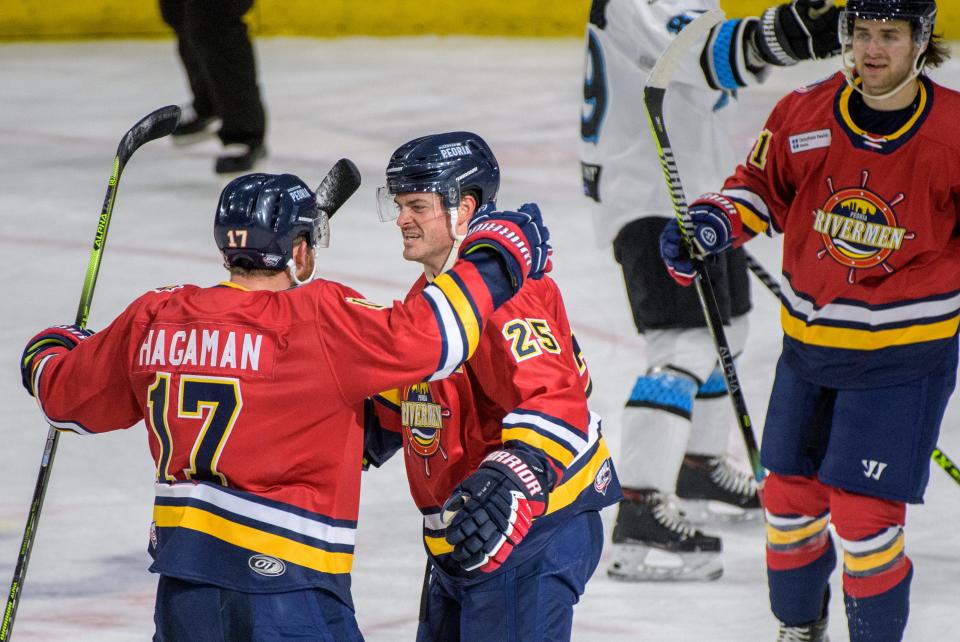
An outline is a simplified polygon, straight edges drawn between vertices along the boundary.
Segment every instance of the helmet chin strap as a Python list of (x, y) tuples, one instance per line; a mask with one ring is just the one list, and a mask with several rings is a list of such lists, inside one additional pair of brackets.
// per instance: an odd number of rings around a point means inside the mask
[(911, 72), (899, 85), (890, 91), (879, 95), (868, 94), (859, 86), (855, 82), (855, 65), (852, 59), (852, 53), (847, 47), (846, 43), (842, 43), (842, 49), (841, 53), (843, 64), (843, 71), (847, 84), (855, 91), (867, 98), (875, 100), (885, 100), (892, 97), (917, 78), (921, 72), (923, 67), (921, 60), (927, 48), (926, 46), (920, 49), (914, 59)]
[(457, 226), (458, 208), (448, 208), (450, 224), (449, 232), (453, 242), (451, 249), (440, 272), (435, 274), (430, 268), (424, 265), (424, 272), (428, 282), (432, 282), (438, 275), (452, 268), (458, 257), (459, 248), (466, 235), (464, 234), (458, 234), (456, 230)]
[(302, 280), (298, 278), (298, 272), (295, 260), (291, 257), (287, 264), (287, 268), (292, 282), (295, 287), (311, 281), (315, 278), (318, 264), (317, 255), (317, 248), (314, 247), (309, 250), (313, 253), (314, 261), (313, 269), (311, 273), (307, 278)]

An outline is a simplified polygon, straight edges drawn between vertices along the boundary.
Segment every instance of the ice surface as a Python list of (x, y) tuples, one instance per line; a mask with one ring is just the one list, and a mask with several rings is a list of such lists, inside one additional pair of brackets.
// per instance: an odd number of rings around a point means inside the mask
[[(538, 201), (551, 227), (556, 252), (555, 273), (595, 379), (594, 407), (601, 415), (614, 456), (619, 451), (619, 411), (643, 363), (644, 346), (633, 330), (620, 275), (609, 249), (596, 250), (580, 190), (576, 149), (580, 100), (581, 44), (578, 40), (418, 39), (267, 40), (256, 43), (270, 123), (268, 171), (290, 171), (315, 184), (342, 155), (358, 162), (365, 185), (334, 219), (332, 247), (321, 254), (322, 272), (384, 302), (402, 296), (418, 270), (400, 260), (400, 237), (392, 225), (378, 223), (373, 196), (389, 152), (406, 139), (429, 132), (471, 128), (486, 137), (499, 157), (504, 174), (501, 205)], [(0, 581), (5, 592), (12, 572), (47, 430), (33, 402), (21, 391), (16, 363), (26, 338), (51, 323), (72, 322), (116, 144), (127, 127), (157, 106), (183, 101), (187, 89), (171, 42), (123, 42), (0, 46), (0, 245), (4, 258), (4, 320), (0, 332), (0, 508)], [(62, 439), (17, 620), (16, 640), (146, 640), (151, 636), (154, 577), (146, 572), (153, 471), (142, 426), (89, 439), (66, 434)], [(132, 299), (151, 287), (182, 282), (213, 284), (223, 276), (211, 236), (211, 217), (222, 182), (211, 173), (215, 144), (179, 150), (163, 139), (139, 150), (123, 176), (90, 321), (91, 328), (103, 327)], [(767, 605), (761, 526), (723, 528), (725, 577), (708, 584), (620, 584), (605, 577), (608, 550), (575, 613), (575, 640), (772, 641), (776, 627)], [(365, 476), (354, 575), (354, 595), (361, 627), (369, 640), (413, 639), (424, 559), (418, 515), (407, 493), (401, 461)], [(934, 467), (925, 505), (909, 509), (907, 547), (916, 567), (907, 640), (960, 639), (960, 486)], [(755, 282), (751, 343), (739, 367), (754, 422), (761, 427), (780, 338), (776, 301)], [(834, 62), (780, 71), (763, 87), (743, 94), (743, 120), (734, 143), (744, 151), (774, 101), (788, 89), (832, 72)], [(940, 442), (946, 452), (960, 458), (960, 406), (950, 406)], [(774, 274), (778, 271), (778, 245), (759, 239), (750, 249)], [(847, 639), (840, 592), (834, 591), (830, 632), (834, 640)], [(952, 64), (937, 78), (960, 88), (960, 65)], [(743, 457), (738, 435), (731, 435), (731, 451)], [(609, 531), (613, 509), (604, 514)]]

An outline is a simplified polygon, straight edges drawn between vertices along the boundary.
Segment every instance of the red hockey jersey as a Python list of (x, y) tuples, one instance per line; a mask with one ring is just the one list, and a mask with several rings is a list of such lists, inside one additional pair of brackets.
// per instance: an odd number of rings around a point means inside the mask
[(746, 235), (784, 233), (782, 317), (786, 355), (812, 381), (837, 388), (880, 387), (916, 378), (935, 368), (950, 351), (955, 351), (960, 309), (960, 131), (956, 126), (960, 95), (921, 76), (916, 113), (898, 132), (881, 137), (861, 129), (850, 116), (851, 89), (839, 73), (824, 82), (795, 91), (781, 100), (773, 111), (748, 158), (725, 183), (723, 193), (734, 200), (742, 216)]
[(326, 588), (350, 603), (349, 586), (357, 516), (363, 439), (362, 415), (365, 398), (406, 381), (448, 376), (476, 347), (483, 320), (494, 308), (483, 270), (463, 261), (403, 305), (386, 308), (370, 303), (343, 285), (321, 280), (280, 292), (249, 291), (227, 282), (207, 289), (190, 285), (158, 289), (139, 297), (115, 321), (71, 351), (45, 358), (33, 371), (38, 402), (51, 425), (86, 435), (127, 428), (143, 419), (157, 471), (156, 497), (150, 545), (153, 572), (249, 592), (279, 592), (314, 586)]
[[(586, 391), (591, 386), (588, 369), (570, 327), (559, 289), (550, 277), (527, 282), (517, 295), (492, 316), (475, 353), (467, 364), (445, 380), (410, 385), (376, 397), (380, 426), (400, 433), (411, 494), (424, 516), (424, 539), (427, 550), (441, 564), (452, 548), (444, 537), (445, 527), (440, 518), (441, 507), (462, 480), (472, 473), (489, 452), (504, 447), (521, 448), (534, 454), (553, 470), (554, 485), (550, 492), (546, 516), (537, 519), (526, 543), (513, 552), (507, 566), (513, 566), (534, 551), (533, 538), (546, 537), (560, 515), (598, 509), (617, 502), (622, 496), (607, 446), (600, 431), (600, 418), (588, 409)], [(416, 297), (427, 283), (422, 276), (407, 298)]]

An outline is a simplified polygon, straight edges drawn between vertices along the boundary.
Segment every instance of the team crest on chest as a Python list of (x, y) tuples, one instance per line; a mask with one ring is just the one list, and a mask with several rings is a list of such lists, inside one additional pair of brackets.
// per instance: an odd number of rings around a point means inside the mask
[(865, 270), (879, 267), (889, 273), (895, 271), (887, 262), (891, 255), (902, 247), (904, 242), (916, 238), (914, 233), (899, 225), (894, 207), (905, 200), (904, 194), (900, 193), (888, 200), (867, 188), (870, 173), (865, 170), (861, 173), (860, 186), (835, 189), (832, 177), (826, 180), (831, 193), (823, 207), (814, 211), (813, 229), (820, 235), (825, 247), (817, 253), (818, 260), (828, 256), (848, 269), (847, 282), (856, 283), (857, 270)]
[(441, 442), (443, 426), (443, 419), (450, 416), (450, 411), (434, 401), (429, 383), (423, 382), (404, 388), (401, 400), (401, 421), (406, 437), (408, 455), (416, 455), (423, 460), (425, 473), (428, 478), (431, 474), (429, 460), (438, 453), (446, 460), (448, 456), (444, 450)]

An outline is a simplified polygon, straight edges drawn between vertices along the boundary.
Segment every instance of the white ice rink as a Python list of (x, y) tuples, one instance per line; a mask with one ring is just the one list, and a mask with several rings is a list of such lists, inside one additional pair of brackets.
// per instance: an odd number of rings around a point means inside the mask
[[(551, 228), (555, 247), (555, 273), (595, 378), (594, 407), (601, 415), (614, 456), (619, 450), (621, 407), (643, 363), (644, 345), (633, 329), (620, 274), (608, 248), (596, 249), (580, 190), (577, 145), (582, 56), (580, 40), (424, 39), (265, 40), (257, 42), (262, 85), (269, 114), (269, 171), (290, 171), (315, 185), (338, 157), (352, 157), (364, 174), (364, 186), (334, 219), (332, 247), (321, 254), (321, 271), (384, 303), (402, 296), (417, 274), (416, 266), (402, 262), (397, 228), (377, 221), (373, 196), (389, 153), (402, 142), (425, 133), (457, 129), (476, 130), (492, 144), (503, 169), (502, 207), (537, 200)], [(33, 401), (21, 390), (17, 361), (26, 339), (44, 326), (73, 321), (115, 147), (122, 133), (139, 118), (160, 105), (183, 102), (187, 92), (172, 41), (0, 45), (0, 252), (3, 275), (0, 373), (0, 585), (6, 597), (47, 430)], [(98, 437), (62, 437), (17, 620), (14, 640), (149, 640), (156, 578), (147, 573), (146, 545), (155, 476), (143, 426)], [(179, 150), (163, 139), (140, 149), (123, 174), (89, 326), (101, 329), (130, 301), (151, 287), (184, 282), (212, 285), (223, 277), (210, 227), (221, 181), (211, 173), (215, 144)], [(776, 624), (768, 609), (761, 526), (723, 529), (725, 575), (715, 583), (622, 585), (606, 578), (609, 549), (575, 612), (574, 640), (761, 641), (774, 639)], [(368, 640), (413, 640), (424, 558), (419, 538), (420, 520), (407, 491), (400, 458), (364, 477), (353, 591), (360, 625)], [(908, 511), (907, 548), (916, 566), (907, 641), (960, 640), (960, 486), (934, 466), (925, 504)], [(761, 427), (780, 338), (776, 301), (756, 281), (750, 346), (739, 365), (754, 423)], [(743, 96), (743, 122), (734, 144), (744, 150), (776, 98), (790, 88), (828, 73), (835, 63), (776, 72), (768, 85)], [(960, 458), (960, 403), (953, 399), (939, 443), (954, 459)], [(847, 639), (837, 571), (830, 634), (835, 641)], [(779, 272), (777, 244), (759, 239), (750, 249), (771, 271)], [(960, 64), (952, 63), (937, 79), (960, 88)], [(733, 434), (730, 449), (742, 459), (742, 442)], [(614, 510), (604, 512), (608, 538)]]

